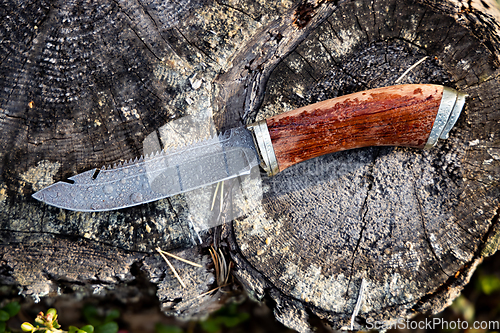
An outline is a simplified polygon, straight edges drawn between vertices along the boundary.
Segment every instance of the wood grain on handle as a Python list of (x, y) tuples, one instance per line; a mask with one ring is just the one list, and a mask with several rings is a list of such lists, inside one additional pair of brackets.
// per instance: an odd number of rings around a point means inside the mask
[(403, 146), (420, 148), (424, 147), (428, 138), (438, 111), (443, 93), (443, 87), (436, 85), (420, 85), (403, 85), (380, 88), (348, 95), (324, 101), (293, 110), (270, 118), (266, 120), (275, 154), (281, 171), (294, 164), (322, 155), (338, 151), (370, 146)]

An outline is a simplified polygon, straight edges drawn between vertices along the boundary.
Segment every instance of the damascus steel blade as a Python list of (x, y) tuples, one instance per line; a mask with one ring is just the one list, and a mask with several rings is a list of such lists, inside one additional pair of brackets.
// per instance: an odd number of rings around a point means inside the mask
[(260, 164), (250, 131), (242, 127), (230, 130), (218, 136), (180, 148), (160, 152), (123, 165), (119, 165), (109, 169), (93, 169), (69, 178), (72, 182), (58, 182), (43, 189), (33, 195), (34, 198), (50, 205), (74, 211), (93, 212), (114, 210), (151, 202), (239, 176), (249, 174), (252, 168)]

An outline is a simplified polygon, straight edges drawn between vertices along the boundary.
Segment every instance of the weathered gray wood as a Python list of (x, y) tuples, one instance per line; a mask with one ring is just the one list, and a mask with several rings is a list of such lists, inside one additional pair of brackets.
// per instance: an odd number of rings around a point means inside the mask
[[(139, 268), (157, 288), (163, 311), (183, 317), (209, 312), (227, 301), (228, 294), (197, 296), (217, 286), (211, 259), (206, 248), (213, 236), (203, 233), (204, 246), (186, 249), (197, 241), (186, 195), (116, 212), (86, 214), (63, 211), (34, 201), (30, 195), (45, 186), (79, 172), (140, 156), (151, 134), (160, 136), (162, 146), (198, 138), (202, 132), (194, 132), (185, 139), (161, 127), (177, 119), (189, 119), (199, 128), (230, 128), (316, 101), (356, 91), (395, 83), (405, 70), (427, 55), (427, 59), (398, 82), (402, 83), (440, 83), (469, 93), (466, 108), (450, 138), (428, 152), (397, 148), (371, 148), (328, 155), (293, 167), (273, 178), (262, 177), (264, 196), (261, 206), (225, 229), (221, 239), (235, 265), (233, 274), (253, 298), (272, 298), (276, 317), (286, 325), (300, 331), (309, 331), (308, 316), (320, 317), (336, 328), (348, 326), (362, 278), (367, 282), (365, 300), (355, 325), (358, 329), (369, 320), (389, 321), (419, 312), (437, 313), (450, 303), (466, 283), (482, 257), (493, 254), (498, 247), (499, 170), (499, 82), (500, 36), (497, 9), (479, 2), (423, 1), (400, 2), (395, 0), (274, 3), (190, 1), (158, 2), (148, 0), (86, 3), (62, 1), (50, 3), (7, 2), (0, 7), (0, 145), (0, 282), (21, 286), (23, 294), (34, 297), (55, 296), (60, 286), (88, 294), (123, 288)], [(154, 249), (158, 246), (205, 265), (197, 268), (172, 260), (188, 288), (183, 289)]]

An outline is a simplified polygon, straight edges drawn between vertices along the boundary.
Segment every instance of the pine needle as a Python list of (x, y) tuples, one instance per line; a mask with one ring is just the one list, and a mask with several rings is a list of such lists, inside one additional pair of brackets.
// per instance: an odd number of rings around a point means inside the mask
[(161, 254), (165, 254), (180, 261), (184, 262), (190, 265), (201, 268), (203, 267), (202, 265), (198, 264), (183, 258), (179, 257), (175, 255), (162, 250), (158, 247), (155, 249)]
[(219, 212), (223, 213), (222, 212), (223, 208), (223, 195), (224, 185), (224, 181), (222, 181), (221, 184), (221, 194), (220, 198), (221, 196), (220, 203), (220, 208)]
[(364, 298), (364, 291), (366, 287), (367, 283), (365, 279), (363, 277), (362, 279), (358, 295), (358, 298), (353, 312), (351, 318), (351, 324), (350, 329), (351, 331), (354, 330), (354, 321), (359, 312), (360, 308)]
[(197, 298), (199, 298), (211, 293), (219, 289), (229, 285), (230, 284), (224, 284), (226, 285), (222, 285), (208, 291), (204, 293), (197, 296)]
[(158, 251), (160, 255), (161, 255), (168, 265), (174, 274), (174, 275), (178, 280), (183, 288), (186, 288), (186, 286), (178, 274), (174, 267), (167, 258), (162, 252)]
[(428, 56), (424, 56), (424, 57), (408, 68), (395, 82), (395, 83), (399, 83), (409, 72), (419, 65), (428, 58)]
[(211, 211), (213, 211), (214, 206), (217, 195), (218, 190), (220, 186), (221, 182), (218, 182), (215, 190), (213, 198), (211, 207)]

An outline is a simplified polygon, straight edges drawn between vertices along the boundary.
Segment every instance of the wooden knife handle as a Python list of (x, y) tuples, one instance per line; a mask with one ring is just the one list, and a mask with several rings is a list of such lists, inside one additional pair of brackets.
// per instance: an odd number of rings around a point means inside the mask
[[(250, 125), (254, 130), (258, 148), (266, 164), (268, 163), (268, 173), (272, 175), (297, 163), (322, 155), (338, 151), (370, 146), (400, 146), (420, 148), (429, 148), (435, 145), (438, 137), (447, 138), (447, 134), (456, 121), (465, 101), (466, 95), (449, 88), (437, 85), (421, 84), (417, 85), (400, 85), (368, 90), (324, 101), (296, 109), (267, 119), (257, 124)], [(270, 143), (261, 138), (258, 136), (266, 136)], [(267, 126), (268, 136), (265, 132)], [(445, 128), (449, 129), (443, 134)], [(450, 126), (449, 121), (453, 122)]]

